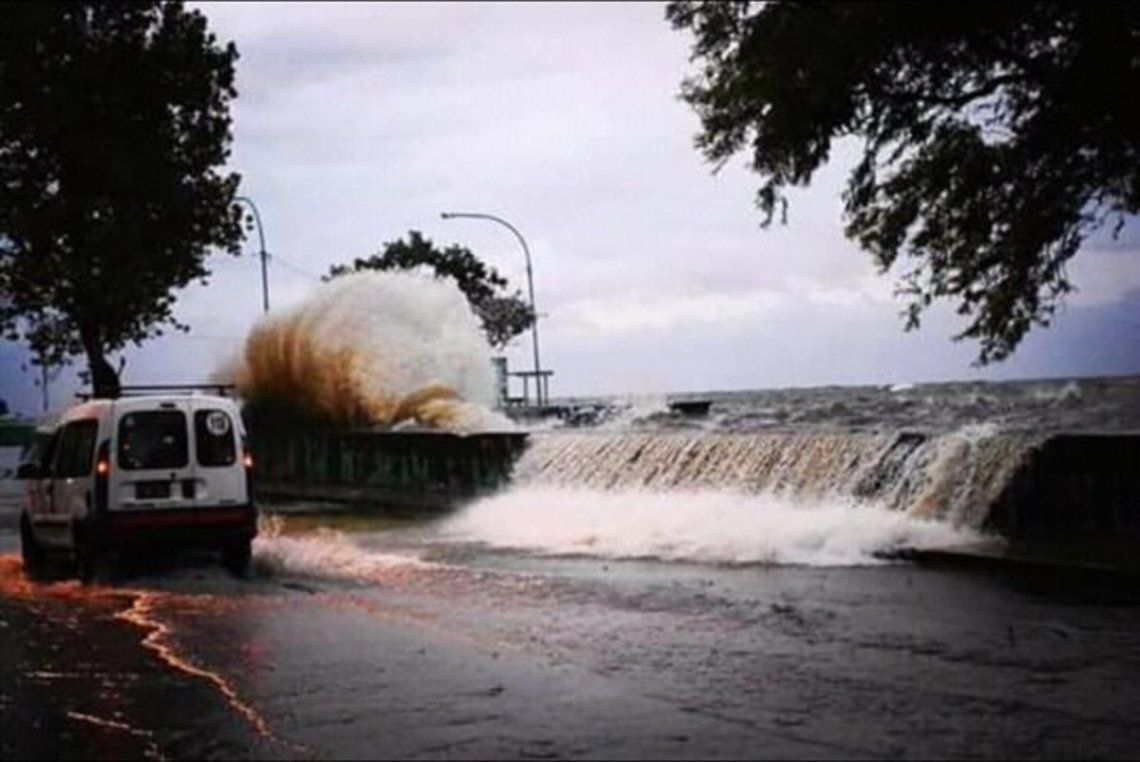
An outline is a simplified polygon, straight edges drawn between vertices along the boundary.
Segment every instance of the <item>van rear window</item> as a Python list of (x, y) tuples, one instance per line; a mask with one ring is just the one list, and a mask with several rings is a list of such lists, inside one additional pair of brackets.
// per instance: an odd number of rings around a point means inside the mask
[(230, 416), (221, 409), (197, 410), (194, 415), (196, 450), (197, 461), (202, 466), (229, 466), (236, 462), (235, 432)]
[(118, 459), (119, 467), (130, 470), (177, 468), (185, 467), (188, 462), (188, 449), (186, 419), (182, 411), (136, 411), (123, 416), (119, 425)]

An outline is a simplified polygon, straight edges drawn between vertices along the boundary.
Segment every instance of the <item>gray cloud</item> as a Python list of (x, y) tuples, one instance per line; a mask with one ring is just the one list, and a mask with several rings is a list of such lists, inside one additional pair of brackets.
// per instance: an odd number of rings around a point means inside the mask
[[(1079, 289), (1052, 329), (1034, 333), (1013, 361), (981, 372), (970, 367), (977, 348), (948, 341), (962, 323), (948, 308), (935, 312), (920, 333), (903, 334), (891, 276), (878, 276), (869, 258), (842, 236), (840, 192), (857, 146), (842, 142), (810, 188), (792, 192), (789, 224), (762, 230), (752, 200), (758, 181), (737, 160), (715, 175), (692, 146), (699, 120), (676, 95), (689, 66), (689, 38), (670, 29), (659, 4), (224, 4), (201, 5), (220, 38), (236, 40), (240, 52), (232, 163), (261, 210), (271, 253), (271, 298), (275, 307), (295, 303), (331, 264), (361, 256), (415, 228), (441, 243), (461, 242), (525, 287), (523, 257), (510, 233), (487, 222), (438, 219), (442, 210), (493, 212), (521, 228), (533, 252), (544, 358), (555, 370), (555, 394), (753, 387), (775, 385), (1140, 371), (1140, 343), (1135, 319), (1140, 272), (1135, 224), (1118, 241), (1102, 235), (1077, 256), (1069, 270)], [(180, 298), (178, 313), (195, 328), (191, 335), (166, 338), (128, 352), (127, 378), (139, 383), (206, 377), (223, 354), (235, 351), (260, 310), (260, 278), (256, 257), (216, 258), (210, 287), (188, 289)], [(2, 397), (28, 398), (31, 378), (18, 371), (19, 351), (5, 346)], [(530, 365), (527, 337), (507, 352), (514, 367)]]

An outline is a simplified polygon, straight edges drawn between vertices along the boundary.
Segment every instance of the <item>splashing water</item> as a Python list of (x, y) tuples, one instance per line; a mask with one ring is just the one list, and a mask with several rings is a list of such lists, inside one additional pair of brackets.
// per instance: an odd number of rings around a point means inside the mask
[(954, 528), (942, 522), (920, 520), (880, 506), (860, 505), (848, 500), (799, 501), (780, 495), (708, 491), (692, 492), (654, 492), (643, 490), (603, 491), (579, 488), (526, 487), (478, 501), (450, 521), (443, 530), (453, 539), (555, 554), (576, 554), (617, 558), (642, 558), (709, 563), (788, 564), (820, 566), (844, 566), (877, 563), (876, 555), (905, 547), (943, 546), (978, 541), (979, 535), (971, 530)]
[(874, 563), (878, 555), (903, 549), (980, 543), (988, 509), (1012, 478), (1036, 438), (985, 426), (969, 426), (937, 437), (917, 434), (742, 434), (631, 432), (620, 434), (533, 434), (530, 447), (515, 469), (515, 485), (509, 492), (477, 501), (446, 525), (445, 532), (453, 539), (545, 553), (654, 558), (715, 563), (842, 565)]
[(618, 410), (617, 414), (605, 420), (597, 429), (605, 431), (618, 431), (632, 427), (651, 418), (668, 413), (668, 403), (664, 394), (645, 394), (641, 395), (628, 395), (617, 404)]
[(375, 552), (363, 549), (343, 533), (325, 528), (318, 529), (315, 533), (292, 536), (284, 533), (284, 520), (277, 515), (259, 520), (259, 533), (253, 544), (254, 563), (262, 572), (270, 574), (298, 574), (312, 577), (351, 580), (361, 582), (378, 581), (394, 570), (405, 568), (434, 568), (433, 564), (414, 557)]
[(1039, 439), (1033, 435), (1003, 432), (995, 426), (970, 426), (938, 437), (915, 434), (750, 434), (630, 432), (618, 435), (562, 434), (532, 435), (529, 448), (515, 468), (515, 482), (533, 486), (586, 487), (601, 491), (719, 491), (784, 494), (807, 501), (830, 500), (833, 496), (875, 503), (919, 518), (942, 519), (956, 526), (982, 527), (989, 507), (1013, 477), (1023, 458)]
[(451, 282), (410, 273), (364, 272), (339, 277), (318, 287), (302, 304), (263, 318), (248, 335), (243, 356), (231, 373), (241, 395), (249, 400), (284, 405), (307, 416), (340, 424), (365, 422), (392, 425), (408, 420), (445, 429), (464, 431), (512, 428), (510, 422), (488, 409), (495, 398), (489, 349), (468, 302)]

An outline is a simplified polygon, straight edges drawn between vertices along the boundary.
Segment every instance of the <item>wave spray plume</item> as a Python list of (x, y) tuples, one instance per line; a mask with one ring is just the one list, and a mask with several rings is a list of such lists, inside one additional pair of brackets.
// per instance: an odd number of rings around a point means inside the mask
[(265, 317), (252, 329), (233, 377), (241, 396), (254, 402), (289, 408), (306, 417), (342, 425), (363, 423), (389, 425), (410, 421), (460, 431), (509, 426), (509, 422), (488, 410), (495, 396), (488, 346), (466, 299), (451, 282), (410, 273), (362, 272), (339, 277), (318, 287), (304, 302), (286, 311)]

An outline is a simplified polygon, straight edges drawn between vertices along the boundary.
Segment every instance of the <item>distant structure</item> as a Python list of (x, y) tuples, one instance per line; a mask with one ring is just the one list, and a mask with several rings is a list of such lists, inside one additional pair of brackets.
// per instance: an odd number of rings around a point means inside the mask
[[(555, 372), (549, 369), (517, 371), (509, 371), (507, 357), (500, 356), (491, 358), (495, 374), (496, 394), (496, 404), (500, 409), (513, 410), (522, 414), (544, 414), (554, 409), (550, 404), (549, 379)], [(509, 380), (513, 377), (522, 379), (522, 396), (511, 396)], [(534, 379), (534, 395), (533, 400), (530, 392), (532, 379)]]
[(708, 399), (688, 399), (684, 400), (669, 400), (668, 407), (671, 413), (678, 413), (685, 416), (692, 417), (700, 417), (707, 416), (711, 407), (712, 401)]
[(495, 406), (501, 409), (506, 407), (508, 403), (509, 391), (507, 358), (503, 356), (492, 357), (492, 363), (495, 381)]
[[(544, 408), (549, 406), (549, 378), (554, 374), (553, 370), (543, 369), (544, 370), (512, 371), (507, 375), (521, 378), (523, 382), (523, 393), (521, 397), (512, 398), (508, 397), (508, 404), (516, 406)], [(531, 404), (530, 391), (530, 381), (532, 377), (535, 381), (535, 394), (534, 405)]]

